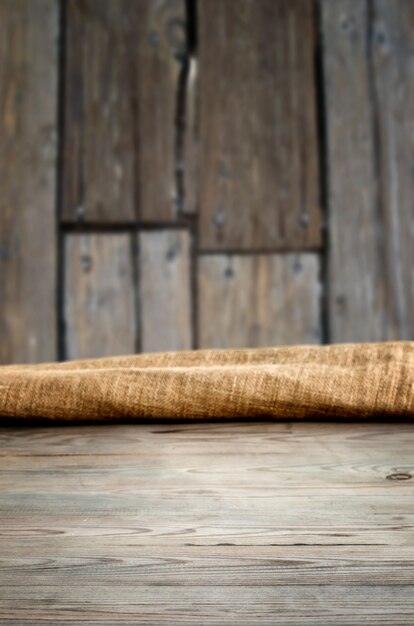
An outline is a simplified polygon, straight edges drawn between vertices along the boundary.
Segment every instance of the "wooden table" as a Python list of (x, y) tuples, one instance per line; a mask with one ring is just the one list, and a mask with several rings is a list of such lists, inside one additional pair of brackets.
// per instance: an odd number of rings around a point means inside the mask
[(0, 432), (0, 624), (148, 624), (188, 625), (325, 624), (414, 624), (414, 478), (414, 424), (312, 423), (211, 423), (33, 428), (2, 428)]

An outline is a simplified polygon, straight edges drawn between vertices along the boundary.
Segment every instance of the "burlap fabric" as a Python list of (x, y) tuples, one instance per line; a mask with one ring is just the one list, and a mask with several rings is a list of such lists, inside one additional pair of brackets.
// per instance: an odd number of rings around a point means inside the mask
[(86, 420), (156, 419), (261, 418), (371, 418), (414, 417), (414, 342), (396, 342), (392, 343), (283, 347), (260, 349), (207, 350), (172, 353), (160, 353), (48, 364), (4, 366), (0, 368), (0, 414), (4, 421), (21, 418), (79, 421)]

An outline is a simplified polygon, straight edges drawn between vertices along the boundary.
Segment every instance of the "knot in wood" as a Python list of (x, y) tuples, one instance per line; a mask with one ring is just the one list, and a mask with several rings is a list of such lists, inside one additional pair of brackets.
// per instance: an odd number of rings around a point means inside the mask
[(412, 478), (411, 474), (407, 472), (396, 472), (388, 475), (385, 477), (389, 480), (399, 481), (408, 480)]

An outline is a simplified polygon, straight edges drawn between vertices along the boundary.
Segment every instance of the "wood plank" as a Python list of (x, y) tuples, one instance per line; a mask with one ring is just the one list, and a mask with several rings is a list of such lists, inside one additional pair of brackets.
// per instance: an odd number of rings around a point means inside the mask
[(138, 136), (140, 144), (139, 165), (139, 193), (140, 219), (144, 222), (175, 222), (181, 209), (178, 200), (176, 173), (176, 123), (180, 77), (182, 70), (181, 61), (184, 55), (186, 43), (185, 0), (141, 0), (139, 7), (139, 42), (138, 71), (141, 76), (139, 82), (139, 99)]
[(65, 239), (65, 296), (64, 300), (65, 320), (66, 357), (70, 359), (108, 356), (135, 352), (136, 332), (135, 307), (135, 291), (133, 275), (132, 242), (130, 234), (68, 234)]
[(314, 56), (315, 52), (314, 3), (310, 0), (239, 0), (235, 3), (218, 0), (204, 0), (198, 4), (199, 60), (200, 206), (200, 244), (202, 250), (278, 250), (315, 248), (321, 244), (320, 225), (317, 134), (316, 129)]
[(10, 624), (78, 624), (200, 624), (347, 624), (410, 624), (414, 618), (413, 571), (414, 562), (413, 465), (414, 426), (408, 423), (325, 423), (202, 423), (0, 429), (0, 618)]
[[(412, 2), (374, 3), (374, 20), (372, 24), (367, 3), (356, 0), (322, 1), (326, 109), (327, 117), (329, 204), (329, 305), (331, 341), (375, 341), (411, 338), (414, 332), (412, 268), (414, 264), (414, 246), (411, 226), (413, 207), (413, 184), (410, 164), (414, 157), (411, 135), (413, 87), (412, 53), (414, 16)], [(372, 30), (372, 40), (366, 40)]]
[(56, 0), (1, 0), (0, 5), (0, 288), (0, 363), (48, 361), (56, 358), (56, 312), (55, 308), (56, 268), (55, 202), (56, 174), (57, 49), (58, 27), (58, 9)]
[(306, 253), (300, 254), (293, 253), (285, 255), (202, 255), (199, 260), (198, 296), (199, 340), (200, 347), (250, 347), (297, 343), (319, 343), (321, 339), (319, 265), (317, 254)]
[(136, 216), (136, 141), (133, 130), (136, 124), (135, 97), (135, 66), (131, 59), (136, 53), (137, 43), (132, 41), (134, 11), (130, 1), (120, 0), (116, 2), (91, 0), (80, 2), (69, 0), (66, 4), (66, 27), (64, 105), (63, 213), (63, 219), (68, 221), (117, 222), (134, 221)]
[(388, 313), (392, 336), (402, 339), (412, 339), (414, 335), (414, 282), (413, 278), (414, 256), (414, 231), (413, 226), (414, 204), (414, 184), (413, 171), (414, 153), (413, 128), (414, 76), (414, 4), (408, 0), (397, 0), (393, 2), (373, 1), (373, 58), (379, 134), (379, 179), (380, 197), (379, 202), (384, 224), (382, 233), (384, 246), (385, 272), (387, 281)]
[(188, 232), (181, 230), (164, 230), (162, 231), (146, 231), (139, 234), (140, 311), (141, 331), (141, 348), (143, 352), (178, 350), (188, 349), (192, 348), (192, 312), (190, 266), (190, 238)]
[[(129, 584), (116, 585), (117, 596), (110, 595), (114, 588), (113, 584), (99, 587), (96, 593), (84, 585), (59, 586), (57, 590), (55, 585), (24, 586), (23, 601), (16, 593), (15, 586), (4, 587), (4, 592), (10, 594), (2, 603), (0, 616), (7, 620), (8, 625), (15, 625), (17, 621), (10, 621), (9, 616), (17, 618), (19, 624), (36, 616), (36, 624), (49, 624), (48, 615), (53, 617), (55, 624), (72, 624), (86, 615), (94, 626), (100, 624), (178, 624), (237, 624), (243, 626), (254, 624), (292, 624), (299, 626), (306, 618), (309, 624), (374, 625), (399, 626), (409, 624), (413, 614), (412, 586), (399, 585), (397, 594), (391, 586), (365, 587), (361, 590), (344, 585), (329, 589), (303, 585), (291, 586), (252, 585), (246, 581), (246, 585), (230, 589), (233, 600), (229, 601), (229, 591), (226, 585), (212, 587), (207, 585), (189, 586), (184, 596), (175, 585), (164, 585), (161, 590), (154, 585), (134, 587)], [(44, 619), (40, 622), (37, 618), (39, 614)], [(162, 604), (157, 600), (162, 595)]]
[(175, 114), (177, 85), (180, 67), (177, 58), (183, 50), (184, 16), (183, 0), (118, 0), (114, 2), (110, 0), (67, 0), (65, 108), (63, 220), (68, 221), (110, 222), (134, 222), (138, 216), (145, 221), (172, 221), (176, 215), (175, 192)]
[(196, 214), (198, 211), (199, 193), (200, 175), (199, 167), (200, 151), (199, 136), (198, 79), (198, 60), (192, 55), (189, 60), (187, 77), (185, 91), (185, 122), (183, 148), (183, 165), (184, 197), (183, 212), (187, 214)]
[(337, 624), (343, 626), (377, 625), (398, 626), (409, 623), (413, 616), (412, 599), (412, 587), (400, 585), (397, 594), (391, 586), (365, 587), (361, 590), (352, 589), (352, 594), (346, 585), (330, 589), (303, 586), (299, 585), (295, 587), (253, 586), (247, 584), (232, 591), (233, 601), (228, 601), (228, 591), (225, 585), (212, 589), (208, 586), (190, 587), (184, 598), (176, 586), (162, 587), (162, 595), (165, 599), (161, 604), (156, 601), (161, 591), (154, 586), (139, 587), (139, 592), (129, 585), (117, 586), (118, 594), (117, 598), (108, 597), (114, 586), (103, 587), (94, 595), (85, 586), (73, 587), (39, 586), (32, 591), (37, 593), (37, 598), (23, 602), (17, 597), (14, 588), (10, 589), (10, 598), (2, 602), (2, 613), (8, 625), (16, 626), (31, 620), (36, 616), (36, 625), (41, 626), (51, 623), (47, 616), (52, 615), (55, 624), (73, 624), (86, 614), (89, 626), (97, 626), (101, 624), (122, 624), (127, 626), (165, 624), (235, 624), (246, 626), (254, 624), (286, 624), (300, 626), (306, 620), (313, 626), (321, 624)]
[(374, 118), (375, 111), (371, 93), (367, 35), (369, 18), (367, 2), (357, 0), (321, 1), (327, 137), (329, 238), (329, 266), (328, 287), (330, 338), (332, 342), (353, 341), (379, 341), (393, 336), (388, 319), (388, 296), (384, 279), (380, 217), (378, 210), (378, 193), (375, 164)]

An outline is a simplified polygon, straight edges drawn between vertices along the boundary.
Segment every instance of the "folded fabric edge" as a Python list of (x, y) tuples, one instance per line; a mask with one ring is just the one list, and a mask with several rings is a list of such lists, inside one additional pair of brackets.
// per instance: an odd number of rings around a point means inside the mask
[(401, 420), (414, 418), (414, 342), (386, 342), (368, 344), (340, 344), (325, 346), (292, 346), (251, 349), (209, 350), (131, 355), (58, 363), (0, 366), (0, 413), (2, 424), (69, 423), (110, 423), (148, 421), (182, 421), (206, 419), (247, 420), (306, 419)]

